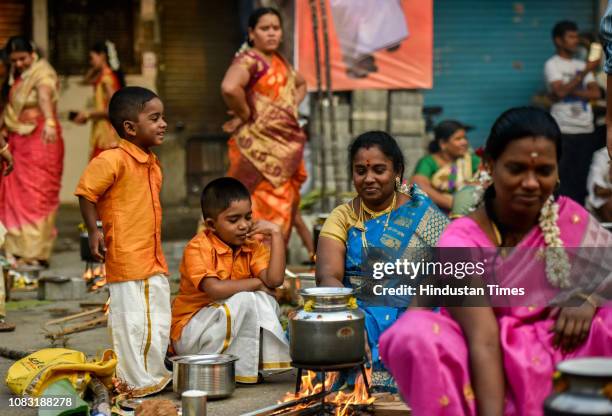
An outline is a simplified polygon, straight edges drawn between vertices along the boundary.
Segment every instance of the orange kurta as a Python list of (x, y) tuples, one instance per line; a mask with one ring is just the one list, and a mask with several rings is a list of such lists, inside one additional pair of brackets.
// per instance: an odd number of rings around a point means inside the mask
[(181, 276), (179, 292), (172, 305), (172, 319), (171, 338), (173, 342), (180, 339), (183, 328), (199, 310), (213, 302), (207, 294), (199, 289), (201, 281), (207, 277), (215, 277), (221, 280), (237, 280), (258, 277), (262, 271), (268, 268), (270, 257), (269, 251), (265, 245), (258, 241), (248, 241), (235, 251), (216, 236), (212, 230), (206, 229), (194, 237), (186, 246), (181, 264), (179, 269)]
[(142, 280), (159, 273), (168, 275), (168, 269), (161, 247), (161, 205), (159, 197), (162, 180), (161, 168), (156, 156), (152, 153), (147, 153), (127, 140), (121, 139), (117, 148), (105, 151), (91, 161), (85, 170), (79, 182), (75, 195), (83, 197), (96, 205), (97, 211), (103, 225), (106, 253), (105, 263), (108, 281), (112, 283), (134, 280)]

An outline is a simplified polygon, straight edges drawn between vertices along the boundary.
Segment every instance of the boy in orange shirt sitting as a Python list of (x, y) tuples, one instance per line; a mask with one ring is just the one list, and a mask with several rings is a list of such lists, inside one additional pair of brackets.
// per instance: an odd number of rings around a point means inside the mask
[[(278, 370), (290, 367), (289, 347), (279, 320), (279, 307), (274, 297), (274, 288), (283, 284), (285, 267), (285, 243), (279, 226), (267, 221), (253, 221), (249, 191), (241, 182), (233, 178), (225, 177), (211, 181), (202, 192), (201, 205), (206, 228), (195, 236), (186, 246), (180, 268), (181, 277), (179, 293), (172, 306), (172, 324), (171, 337), (174, 350), (179, 355), (192, 354), (219, 353), (234, 354), (240, 358), (236, 365), (236, 380), (245, 383), (254, 383), (258, 381), (258, 372), (262, 370)], [(250, 238), (256, 234), (262, 234), (270, 238), (270, 250), (261, 242)]]
[[(135, 396), (145, 396), (162, 390), (172, 378), (165, 366), (164, 361), (168, 345), (171, 319), (169, 284), (167, 278), (168, 270), (161, 246), (161, 206), (159, 196), (162, 180), (161, 168), (156, 157), (150, 148), (161, 144), (167, 127), (164, 117), (164, 107), (158, 96), (147, 88), (127, 87), (116, 91), (109, 104), (109, 119), (121, 138), (117, 148), (106, 150), (90, 161), (81, 178), (75, 193), (79, 198), (81, 212), (88, 230), (91, 253), (100, 261), (105, 262), (110, 298), (109, 324), (112, 334), (113, 348), (118, 357), (117, 376), (133, 388)], [(96, 221), (99, 215), (103, 225), (103, 235), (97, 230)]]

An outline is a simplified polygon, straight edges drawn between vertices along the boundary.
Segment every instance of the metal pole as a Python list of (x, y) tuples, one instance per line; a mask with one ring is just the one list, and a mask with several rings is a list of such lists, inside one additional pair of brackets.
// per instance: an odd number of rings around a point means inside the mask
[(326, 77), (326, 92), (329, 108), (331, 135), (331, 139), (332, 167), (334, 176), (335, 190), (335, 204), (336, 206), (340, 204), (340, 194), (343, 189), (343, 183), (339, 180), (340, 172), (340, 166), (338, 158), (337, 137), (335, 111), (335, 105), (332, 92), (331, 69), (329, 46), (328, 23), (326, 6), (327, 0), (320, 0), (321, 15), (323, 34), (324, 49)]
[(324, 131), (324, 122), (323, 99), (321, 74), (320, 51), (318, 28), (318, 16), (316, 0), (309, 0), (312, 19), (313, 37), (315, 56), (315, 61), (317, 85), (317, 97), (315, 101), (314, 106), (317, 110), (319, 122), (317, 135), (319, 148), (321, 175), (320, 173), (321, 185), (321, 209), (325, 212), (329, 212), (329, 206), (326, 198), (327, 188), (326, 157)]

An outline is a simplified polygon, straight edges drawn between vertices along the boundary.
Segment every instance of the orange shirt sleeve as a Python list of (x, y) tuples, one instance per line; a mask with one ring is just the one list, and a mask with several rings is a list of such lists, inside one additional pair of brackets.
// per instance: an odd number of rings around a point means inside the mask
[(200, 240), (195, 244), (191, 243), (185, 248), (183, 262), (183, 267), (181, 271), (182, 277), (190, 280), (195, 287), (199, 289), (201, 281), (205, 278), (210, 277), (215, 277), (223, 280), (224, 273), (220, 273), (217, 269), (216, 253), (213, 247), (205, 241)]
[(259, 277), (263, 271), (269, 267), (270, 257), (270, 251), (266, 245), (260, 242), (254, 249), (250, 264), (250, 268), (252, 273), (254, 277)]
[(92, 160), (88, 165), (81, 177), (75, 192), (76, 197), (77, 196), (83, 197), (92, 203), (96, 204), (100, 198), (116, 180), (116, 170), (114, 164), (109, 160), (101, 155)]

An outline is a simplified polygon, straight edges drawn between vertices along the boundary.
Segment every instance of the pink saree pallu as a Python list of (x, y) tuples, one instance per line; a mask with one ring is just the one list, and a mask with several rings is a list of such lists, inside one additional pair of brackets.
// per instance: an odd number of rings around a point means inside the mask
[[(476, 415), (476, 398), (471, 382), (468, 345), (460, 326), (445, 309), (439, 313), (423, 310), (408, 311), (381, 337), (380, 348), (383, 361), (396, 380), (403, 397), (416, 415)], [(553, 334), (551, 329), (555, 322), (547, 307), (521, 307), (493, 308), (498, 323), (506, 384), (505, 415), (537, 416), (543, 414), (543, 402), (552, 391), (553, 374), (558, 363), (567, 359), (592, 356), (612, 356), (612, 310), (609, 303), (595, 312), (587, 339), (574, 351), (567, 353), (553, 347)], [(612, 235), (604, 229), (580, 205), (562, 196), (559, 200), (559, 218), (557, 222), (565, 247), (612, 247)], [(465, 217), (451, 223), (440, 239), (439, 247), (479, 247), (494, 248), (493, 243), (472, 219)], [(539, 228), (535, 226), (516, 247), (540, 248), (545, 246), (544, 238)], [(520, 269), (520, 275), (527, 279), (547, 279), (544, 267), (534, 262), (532, 269)], [(507, 279), (516, 284), (517, 272), (502, 276), (502, 287)]]
[(0, 179), (0, 220), (7, 229), (5, 248), (8, 253), (27, 259), (47, 260), (50, 256), (56, 233), (54, 225), (56, 212), (59, 205), (59, 195), (63, 163), (64, 146), (61, 136), (61, 128), (57, 127), (57, 140), (53, 143), (44, 143), (41, 137), (45, 119), (39, 119), (36, 128), (30, 135), (9, 134), (9, 146), (14, 158), (14, 169), (12, 173)]

